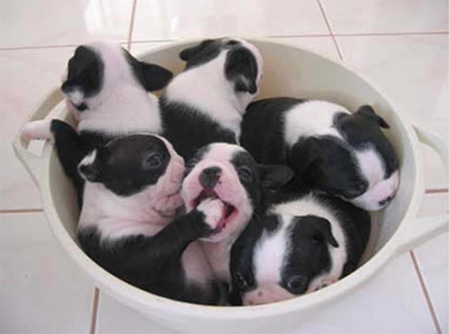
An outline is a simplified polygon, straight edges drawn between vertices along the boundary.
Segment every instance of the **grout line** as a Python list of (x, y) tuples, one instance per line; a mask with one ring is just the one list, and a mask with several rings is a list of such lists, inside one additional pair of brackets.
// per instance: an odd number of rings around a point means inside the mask
[(136, 10), (137, 4), (137, 0), (134, 0), (133, 3), (131, 17), (130, 21), (129, 32), (127, 42), (127, 50), (130, 51), (131, 47), (131, 42), (133, 34), (135, 17)]
[(425, 194), (433, 194), (444, 193), (448, 193), (448, 188), (443, 188), (439, 189), (427, 189), (425, 190)]
[(442, 331), (436, 314), (431, 300), (421, 271), (413, 250), (409, 251), (416, 273), (418, 277), (419, 281), (421, 287), (428, 307), (431, 314), (434, 326), (438, 334), (442, 334)]
[(96, 330), (97, 319), (99, 300), (99, 289), (96, 287), (95, 286), (94, 293), (93, 306), (92, 310), (91, 319), (90, 334), (95, 334)]
[[(264, 37), (273, 38), (302, 38), (325, 37), (359, 37), (382, 36), (405, 36), (438, 35), (447, 35), (450, 33), (447, 31), (443, 31), (439, 32), (404, 32), (382, 33), (334, 33), (330, 35), (326, 34), (310, 34), (288, 35), (269, 35)], [(59, 45), (28, 46), (8, 47), (0, 47), (0, 51), (12, 51), (27, 50), (40, 49), (61, 48), (76, 47), (81, 44), (61, 44)], [(127, 41), (119, 41), (118, 44), (124, 44), (130, 46), (135, 43), (147, 43), (172, 42), (180, 39), (165, 39), (143, 40), (139, 40), (131, 42), (130, 37), (132, 37), (130, 33)], [(133, 22), (133, 30), (134, 28), (134, 20)], [(130, 26), (131, 29), (131, 23)]]
[[(0, 51), (11, 51), (32, 50), (48, 49), (59, 48), (73, 48), (78, 46), (81, 44), (62, 44), (58, 45), (52, 45), (34, 46), (30, 46), (10, 47), (0, 47)], [(123, 44), (121, 45), (126, 44), (128, 43), (123, 41), (119, 41), (116, 43)]]
[(13, 209), (7, 210), (9, 209), (4, 210), (0, 210), (0, 214), (7, 214), (24, 213), (39, 213), (43, 212), (43, 209), (33, 208), (29, 209)]
[(320, 1), (321, 0), (317, 0), (320, 10), (325, 21), (331, 37), (332, 37), (332, 39), (336, 48), (336, 50), (340, 59), (343, 60), (343, 56), (337, 41), (335, 36), (331, 28), (331, 25), (325, 13), (323, 6)]

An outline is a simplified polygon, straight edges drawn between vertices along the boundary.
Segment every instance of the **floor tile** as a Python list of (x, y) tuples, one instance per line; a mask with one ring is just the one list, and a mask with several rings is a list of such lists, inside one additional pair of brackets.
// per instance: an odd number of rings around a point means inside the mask
[(88, 333), (90, 325), (94, 287), (71, 261), (59, 245), (50, 231), (43, 214), (1, 214), (0, 222), (0, 333)]
[(253, 0), (247, 1), (233, 0), (229, 1), (199, 0), (192, 1), (162, 0), (150, 1), (138, 0), (134, 26), (133, 41), (188, 38), (196, 38), (226, 36), (270, 36), (312, 34), (329, 34), (316, 0), (293, 1), (289, 0), (280, 0), (275, 2), (270, 0)]
[(167, 329), (147, 318), (138, 312), (118, 302), (106, 294), (101, 292), (100, 294), (97, 319), (96, 330), (96, 334), (124, 334), (122, 333), (137, 334), (151, 333), (160, 334), (170, 334), (177, 333), (172, 330)]
[[(449, 239), (449, 234), (445, 233), (433, 239), (418, 247), (414, 250), (419, 266), (424, 278), (430, 298), (436, 313), (443, 333), (449, 333)], [(448, 213), (449, 198), (448, 194), (435, 194), (425, 196), (421, 210), (421, 216), (428, 216)]]
[(408, 32), (433, 32), (448, 31), (448, 1), (444, 0), (367, 0), (363, 1), (357, 0), (320, 0), (323, 5), (325, 12), (334, 33), (385, 33)]
[(133, 0), (43, 0), (39, 1), (27, 0), (2, 0), (0, 15), (0, 47), (4, 48), (55, 45), (75, 45), (98, 39), (107, 39), (121, 41), (127, 41), (130, 24)]
[[(360, 37), (336, 37), (343, 52), (344, 60), (356, 70), (364, 74), (378, 87), (387, 94), (392, 101), (402, 107), (411, 122), (433, 132), (448, 142), (449, 99), (448, 70), (448, 35), (429, 35), (425, 36), (382, 36)], [(447, 182), (439, 175), (430, 175), (427, 179), (427, 186), (440, 187), (447, 187)], [(427, 163), (430, 169), (439, 168), (433, 164)]]
[(12, 148), (12, 142), (23, 123), (50, 91), (59, 86), (68, 60), (72, 54), (74, 48), (56, 48), (52, 49), (0, 51), (0, 113), (2, 121), (0, 125), (0, 130), (2, 134), (2, 140), (0, 144), (0, 151), (3, 163), (0, 169), (0, 210), (40, 208), (41, 206), (38, 190), (25, 169), (16, 157)]

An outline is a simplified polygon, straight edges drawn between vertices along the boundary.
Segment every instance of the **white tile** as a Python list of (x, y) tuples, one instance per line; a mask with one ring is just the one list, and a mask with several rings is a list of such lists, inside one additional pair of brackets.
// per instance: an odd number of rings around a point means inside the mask
[(147, 318), (139, 312), (120, 303), (104, 293), (100, 292), (96, 329), (96, 334), (117, 334), (130, 333), (135, 334), (146, 333), (169, 334), (177, 333), (172, 330), (167, 329)]
[(303, 37), (287, 38), (283, 37), (275, 38), (269, 38), (269, 39), (277, 42), (281, 42), (285, 44), (295, 46), (335, 60), (339, 60), (339, 56), (332, 38), (328, 36), (322, 37)]
[[(434, 133), (448, 142), (449, 101), (448, 68), (448, 36), (434, 35), (425, 36), (381, 36), (359, 37), (336, 37), (343, 52), (344, 61), (363, 74), (386, 94), (396, 104), (402, 107), (410, 121)], [(442, 173), (431, 173), (440, 168), (438, 159), (434, 159), (435, 162), (427, 160), (427, 165), (431, 170), (427, 179), (427, 186), (447, 188), (447, 182), (442, 177)]]
[(133, 0), (42, 0), (38, 1), (30, 0), (2, 0), (0, 14), (0, 47), (19, 47), (55, 45), (81, 44), (91, 40), (106, 39), (121, 41), (127, 41), (130, 24)]
[[(445, 233), (427, 242), (414, 250), (416, 257), (430, 296), (430, 298), (436, 313), (443, 333), (449, 333), (449, 239), (449, 234)], [(435, 194), (431, 195), (426, 195), (423, 202), (420, 215), (425, 216), (436, 215), (448, 213), (448, 202), (449, 198), (448, 194)]]
[(64, 251), (57, 243), (46, 222), (43, 214), (1, 214), (0, 219), (0, 329), (0, 333), (85, 333), (89, 332), (94, 289), (92, 285), (71, 261)]
[(229, 1), (201, 0), (190, 1), (170, 0), (157, 0), (155, 1), (138, 1), (136, 12), (133, 36), (133, 41), (146, 40), (213, 37), (224, 36), (271, 36), (309, 34), (329, 34), (317, 3), (315, 0), (294, 1), (290, 0), (252, 0), (248, 1), (234, 0)]
[(73, 48), (57, 48), (51, 49), (4, 51), (0, 51), (0, 114), (1, 118), (0, 129), (2, 136), (0, 143), (0, 149), (2, 164), (0, 171), (0, 209), (5, 210), (41, 207), (39, 192), (25, 169), (14, 154), (11, 144), (23, 123), (50, 91), (61, 84), (60, 79), (65, 70), (67, 62), (73, 52)]
[(421, 32), (435, 32), (448, 31), (448, 0), (389, 0), (348, 0), (344, 1), (340, 0), (320, 0), (334, 33), (364, 33)]

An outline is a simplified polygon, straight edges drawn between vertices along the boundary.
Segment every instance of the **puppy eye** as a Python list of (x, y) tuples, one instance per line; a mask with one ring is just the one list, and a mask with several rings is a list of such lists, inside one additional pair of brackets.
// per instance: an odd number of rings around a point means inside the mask
[(301, 275), (296, 275), (298, 276), (293, 276), (288, 280), (286, 285), (289, 290), (293, 293), (298, 293), (296, 294), (302, 293), (306, 290), (307, 286), (307, 280), (305, 276)]
[(246, 182), (250, 182), (253, 180), (252, 171), (247, 167), (243, 166), (238, 169), (238, 173), (240, 180)]
[(156, 153), (152, 153), (146, 158), (145, 162), (145, 166), (152, 169), (160, 167), (162, 163), (162, 160), (160, 156)]

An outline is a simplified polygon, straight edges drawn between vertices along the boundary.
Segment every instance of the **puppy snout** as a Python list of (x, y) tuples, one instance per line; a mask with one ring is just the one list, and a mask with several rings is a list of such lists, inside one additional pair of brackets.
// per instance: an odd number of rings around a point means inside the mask
[(393, 198), (392, 196), (388, 196), (388, 197), (380, 201), (379, 202), (379, 206), (382, 207), (388, 204)]
[(211, 167), (202, 171), (199, 177), (200, 184), (205, 188), (214, 188), (214, 187), (217, 183), (220, 177), (221, 169), (218, 167)]

